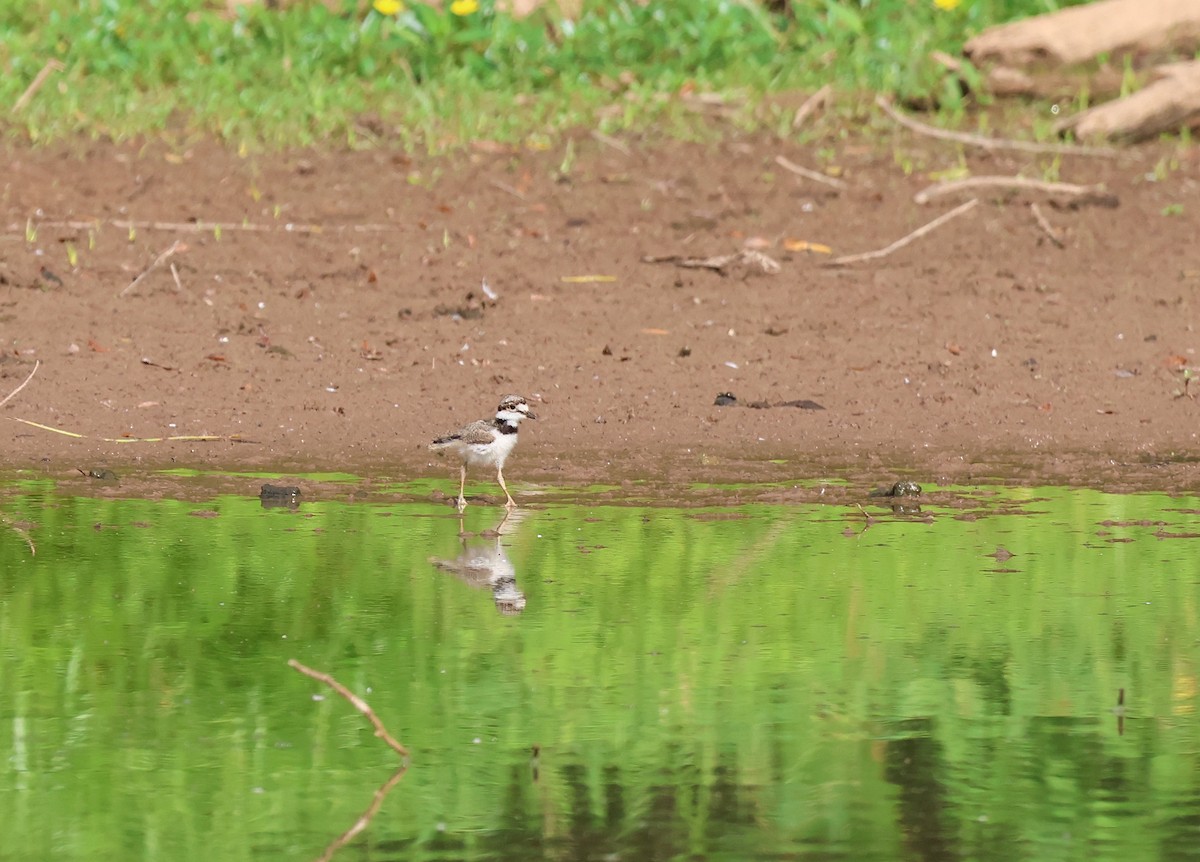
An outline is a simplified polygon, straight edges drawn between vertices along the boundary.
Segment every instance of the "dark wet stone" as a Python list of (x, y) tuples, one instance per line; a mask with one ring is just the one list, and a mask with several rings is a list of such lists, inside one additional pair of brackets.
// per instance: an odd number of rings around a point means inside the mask
[(82, 474), (89, 478), (106, 481), (116, 481), (118, 478), (116, 473), (111, 470), (102, 468), (98, 469), (94, 468), (86, 471), (80, 470)]
[(260, 493), (260, 501), (263, 508), (298, 508), (301, 492), (300, 488), (293, 486), (278, 486), (267, 483), (261, 486)]
[(301, 494), (301, 488), (294, 486), (278, 486), (267, 483), (261, 486), (260, 493), (260, 497), (267, 498), (299, 497)]
[(734, 406), (737, 404), (737, 400), (736, 396), (728, 392), (719, 393), (715, 400), (714, 405), (719, 407)]
[(891, 498), (902, 497), (914, 497), (919, 496), (922, 492), (921, 486), (915, 482), (911, 481), (900, 481), (895, 483), (889, 488), (880, 487), (870, 492), (870, 497), (887, 497)]

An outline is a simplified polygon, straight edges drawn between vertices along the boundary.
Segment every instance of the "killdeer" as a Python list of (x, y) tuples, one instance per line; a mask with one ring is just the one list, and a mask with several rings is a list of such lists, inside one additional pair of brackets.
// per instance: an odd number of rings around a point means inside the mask
[(457, 500), (458, 511), (462, 512), (467, 504), (464, 496), (465, 480), (468, 466), (495, 467), (497, 472), (497, 481), (507, 497), (506, 507), (512, 509), (517, 505), (506, 487), (502, 471), (504, 463), (516, 445), (520, 423), (524, 418), (537, 419), (530, 410), (525, 398), (517, 395), (507, 395), (500, 401), (494, 420), (479, 420), (435, 439), (428, 448), (433, 451), (451, 451), (461, 459), (460, 478), (460, 490)]

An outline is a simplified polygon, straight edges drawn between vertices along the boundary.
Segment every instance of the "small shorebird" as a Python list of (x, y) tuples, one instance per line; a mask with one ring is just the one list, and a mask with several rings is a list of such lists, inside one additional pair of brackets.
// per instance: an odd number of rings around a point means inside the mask
[(435, 439), (428, 448), (434, 451), (451, 451), (461, 459), (460, 480), (460, 491), (457, 500), (458, 511), (462, 512), (467, 504), (464, 496), (465, 480), (468, 466), (496, 467), (497, 481), (507, 497), (506, 507), (512, 509), (517, 505), (506, 487), (502, 471), (504, 463), (516, 445), (520, 422), (524, 419), (536, 419), (523, 396), (507, 395), (500, 401), (494, 420), (479, 420)]

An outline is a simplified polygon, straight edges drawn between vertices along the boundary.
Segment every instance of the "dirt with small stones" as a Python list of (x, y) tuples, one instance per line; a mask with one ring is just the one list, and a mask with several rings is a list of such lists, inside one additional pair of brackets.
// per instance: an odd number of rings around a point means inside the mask
[[(444, 475), (451, 491), (457, 469), (425, 450), (430, 438), (491, 412), (507, 392), (525, 394), (536, 410), (506, 471), (517, 489), (572, 489), (599, 483), (675, 487), (702, 482), (789, 483), (836, 475), (881, 485), (901, 476), (927, 482), (1021, 481), (1196, 492), (1200, 386), (1185, 385), (1186, 368), (1198, 366), (1197, 301), (1200, 284), (1200, 153), (1159, 143), (1104, 159), (961, 152), (953, 145), (904, 133), (892, 141), (846, 140), (832, 154), (763, 137), (698, 144), (613, 144), (586, 136), (544, 152), (481, 145), (454, 157), (421, 159), (383, 151), (242, 156), (207, 142), (189, 146), (88, 144), (7, 150), (0, 214), (0, 398), (15, 389), (40, 361), (36, 376), (0, 410), (7, 443), (0, 468), (68, 477), (98, 467), (137, 474), (172, 465), (216, 471), (349, 472), (384, 483)], [(962, 194), (917, 206), (914, 195), (947, 170), (1105, 184), (1119, 206), (986, 189), (973, 210), (885, 257), (843, 268), (827, 267), (830, 257), (883, 248), (966, 199)], [(775, 162), (778, 155), (810, 168), (836, 166), (844, 191), (794, 175)], [(769, 275), (752, 255), (720, 272), (677, 262), (754, 251), (779, 264)], [(220, 440), (126, 440), (215, 434)], [(728, 391), (738, 404), (714, 405)]]

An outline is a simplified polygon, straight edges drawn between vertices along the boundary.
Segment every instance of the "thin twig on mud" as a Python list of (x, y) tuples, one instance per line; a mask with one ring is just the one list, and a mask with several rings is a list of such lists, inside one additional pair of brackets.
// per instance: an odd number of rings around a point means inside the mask
[(118, 297), (123, 297), (127, 293), (134, 288), (152, 271), (158, 267), (179, 250), (182, 244), (180, 240), (175, 240), (170, 247), (166, 249), (128, 285), (118, 293)]
[(18, 417), (6, 417), (11, 420), (35, 428), (75, 439), (93, 439), (101, 442), (117, 444), (140, 443), (185, 442), (220, 442), (243, 443), (258, 443), (258, 441), (245, 438), (240, 435), (178, 435), (162, 437), (138, 438), (131, 437), (113, 438), (98, 437), (90, 438), (86, 435), (79, 433), (57, 428)]
[(526, 202), (529, 200), (528, 196), (513, 186), (499, 180), (493, 179), (488, 183), (493, 187)]
[[(88, 230), (104, 225), (109, 225), (122, 230), (179, 232), (185, 233), (240, 232), (271, 232), (305, 234), (319, 234), (329, 232), (382, 232), (396, 230), (393, 225), (370, 223), (344, 225), (286, 224), (267, 224), (243, 222), (225, 222), (203, 221), (188, 222), (142, 221), (123, 219), (98, 219), (90, 221), (73, 220), (37, 221), (37, 227), (52, 229)], [(24, 226), (10, 224), (9, 231), (14, 235), (25, 236)]]
[(802, 104), (797, 110), (792, 121), (792, 129), (797, 130), (803, 126), (810, 116), (826, 104), (832, 88), (829, 83), (820, 88), (807, 99)]
[(889, 255), (933, 231), (976, 206), (979, 202), (977, 198), (972, 199), (942, 215), (882, 249), (858, 254), (843, 256), (827, 262), (824, 267), (842, 266), (854, 263), (881, 258)]
[(170, 265), (170, 270), (178, 292), (186, 292), (180, 278), (177, 267), (173, 261)]
[(13, 105), (11, 114), (19, 114), (28, 104), (44, 84), (53, 71), (62, 71), (65, 67), (61, 62), (55, 59), (51, 59), (45, 63), (36, 75), (33, 80)]
[(1035, 153), (1045, 153), (1101, 157), (1116, 157), (1122, 152), (1112, 148), (1094, 147), (1066, 144), (1047, 144), (1009, 139), (991, 138), (980, 135), (945, 130), (922, 123), (897, 111), (890, 101), (882, 96), (877, 96), (876, 103), (888, 116), (901, 125), (920, 134), (935, 138), (991, 150), (1005, 149)]
[(315, 862), (328, 862), (338, 850), (366, 828), (377, 813), (386, 797), (407, 771), (408, 766), (401, 766), (375, 793), (371, 804), (348, 830), (332, 842)]
[(0, 406), (2, 406), (10, 400), (22, 390), (23, 390), (33, 377), (40, 366), (40, 359), (35, 361), (34, 367), (24, 381), (11, 392), (2, 400), (0, 400)]
[(782, 155), (775, 156), (775, 162), (787, 170), (802, 177), (831, 187), (838, 190), (844, 190), (848, 188), (848, 184), (843, 181), (804, 167), (792, 162)]
[(383, 739), (389, 746), (403, 757), (408, 757), (409, 753), (406, 747), (392, 737), (382, 722), (368, 704), (331, 676), (303, 665), (294, 659), (289, 659), (288, 665), (299, 672), (316, 680), (324, 683), (333, 689), (359, 711), (368, 718), (375, 728), (376, 736)]
[(1065, 244), (1058, 230), (1054, 229), (1044, 215), (1036, 202), (1030, 203), (1030, 209), (1034, 216), (1039, 227), (1054, 244), (1060, 249), (1065, 248)]
[(613, 137), (593, 129), (590, 133), (591, 137), (598, 142), (614, 149), (626, 156), (632, 156), (632, 150), (623, 142)]
[(997, 188), (1009, 190), (1029, 190), (1041, 192), (1051, 195), (1063, 195), (1079, 197), (1090, 195), (1103, 196), (1109, 194), (1104, 184), (1080, 185), (1070, 183), (1045, 181), (1017, 176), (977, 176), (933, 184), (914, 195), (914, 202), (924, 205), (934, 198), (969, 189), (988, 188)]

